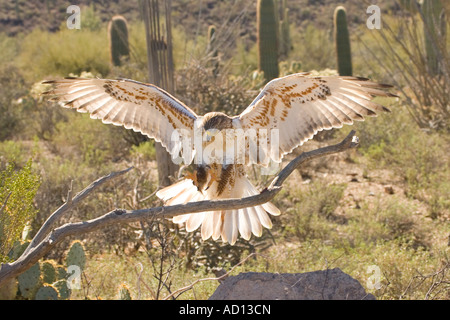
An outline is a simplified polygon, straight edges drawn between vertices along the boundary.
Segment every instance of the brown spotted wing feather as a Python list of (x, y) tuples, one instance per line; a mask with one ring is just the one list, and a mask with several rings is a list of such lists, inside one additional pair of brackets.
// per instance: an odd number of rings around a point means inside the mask
[(44, 94), (52, 96), (66, 108), (73, 108), (82, 113), (88, 112), (93, 119), (101, 119), (103, 123), (109, 123), (139, 132), (152, 138), (159, 142), (172, 154), (177, 153), (180, 147), (172, 137), (173, 130), (177, 130), (184, 135), (189, 135), (193, 133), (194, 122), (198, 117), (192, 110), (170, 94), (154, 85), (146, 84), (131, 80), (113, 80), (99, 79), (67, 78), (65, 79), (43, 82), (54, 85), (53, 89)]

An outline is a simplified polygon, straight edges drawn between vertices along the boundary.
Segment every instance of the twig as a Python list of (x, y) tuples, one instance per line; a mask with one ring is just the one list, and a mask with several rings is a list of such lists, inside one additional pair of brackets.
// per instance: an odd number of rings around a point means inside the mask
[(156, 299), (156, 296), (154, 290), (145, 283), (145, 281), (141, 279), (143, 270), (144, 270), (142, 263), (137, 264), (141, 267), (141, 270), (138, 272), (136, 269), (136, 265), (135, 267), (135, 271), (138, 277), (137, 283), (138, 293), (138, 300), (140, 300), (141, 294), (140, 283), (142, 282), (146, 288), (150, 293), (151, 294), (153, 299)]
[(156, 190), (154, 192), (147, 196), (142, 199), (139, 199), (139, 203), (145, 202), (146, 201), (155, 195), (156, 195), (156, 194), (161, 188), (159, 185)]
[(4, 203), (3, 204), (0, 209), (0, 217), (3, 212), (12, 193), (13, 192), (9, 192), (5, 199)]
[(259, 194), (241, 199), (232, 199), (209, 201), (202, 201), (164, 207), (166, 206), (135, 210), (127, 210), (117, 209), (91, 220), (73, 223), (68, 223), (60, 227), (51, 230), (52, 225), (62, 214), (82, 200), (99, 185), (112, 178), (130, 171), (131, 168), (124, 171), (113, 173), (96, 181), (73, 198), (70, 206), (65, 204), (51, 215), (41, 228), (26, 251), (14, 262), (1, 265), (0, 274), (0, 287), (6, 281), (23, 273), (59, 243), (69, 236), (85, 234), (113, 224), (136, 222), (151, 218), (172, 218), (179, 215), (193, 213), (246, 208), (264, 204), (272, 200), (280, 191), (283, 183), (295, 169), (307, 161), (324, 156), (354, 148), (359, 144), (353, 129), (346, 138), (338, 144), (303, 153), (293, 160), (273, 179), (271, 184)]

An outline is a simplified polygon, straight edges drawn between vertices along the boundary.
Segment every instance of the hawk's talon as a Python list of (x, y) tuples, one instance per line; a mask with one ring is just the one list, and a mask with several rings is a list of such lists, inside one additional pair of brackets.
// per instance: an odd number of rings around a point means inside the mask
[(210, 170), (209, 173), (211, 178), (210, 179), (208, 183), (206, 189), (205, 187), (205, 191), (209, 189), (214, 181), (218, 181), (218, 178), (215, 172), (215, 171)]
[(192, 180), (194, 185), (196, 186), (198, 185), (197, 176), (197, 170), (192, 171), (194, 172), (190, 172), (185, 175), (185, 178), (188, 179)]

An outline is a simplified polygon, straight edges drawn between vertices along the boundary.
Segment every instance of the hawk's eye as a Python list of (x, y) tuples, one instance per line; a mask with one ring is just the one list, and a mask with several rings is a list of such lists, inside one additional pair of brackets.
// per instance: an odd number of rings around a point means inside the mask
[(211, 141), (213, 137), (215, 137), (216, 136), (218, 132), (220, 132), (219, 130), (215, 129), (209, 129), (204, 133), (206, 133), (205, 138), (206, 136), (206, 141)]

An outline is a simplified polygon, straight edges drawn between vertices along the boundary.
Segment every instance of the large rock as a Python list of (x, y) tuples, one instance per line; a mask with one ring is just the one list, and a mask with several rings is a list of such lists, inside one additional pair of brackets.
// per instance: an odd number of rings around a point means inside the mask
[(306, 273), (288, 274), (258, 273), (242, 273), (236, 276), (230, 276), (219, 286), (210, 298), (210, 300), (375, 300), (375, 297), (371, 294), (366, 293), (364, 289), (358, 281), (343, 272), (339, 268), (325, 270)]

